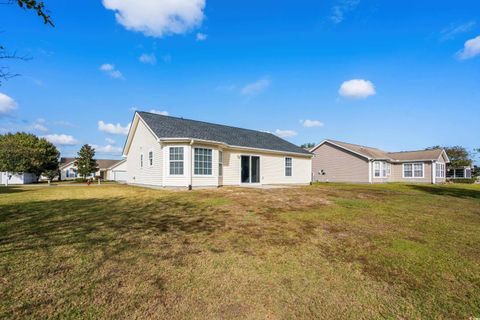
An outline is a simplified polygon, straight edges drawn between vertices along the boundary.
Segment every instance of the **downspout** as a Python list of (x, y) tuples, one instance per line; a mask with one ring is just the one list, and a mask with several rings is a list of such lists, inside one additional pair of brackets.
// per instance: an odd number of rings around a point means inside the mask
[(190, 142), (190, 177), (190, 183), (188, 187), (188, 190), (192, 190), (193, 188), (193, 175), (194, 169), (193, 164), (194, 166), (192, 146), (194, 144), (194, 140), (192, 139)]
[(372, 182), (372, 162), (369, 158), (368, 163), (368, 180), (371, 185)]
[(432, 161), (432, 171), (431, 169), (432, 175), (432, 184), (436, 184), (436, 165), (435, 161)]

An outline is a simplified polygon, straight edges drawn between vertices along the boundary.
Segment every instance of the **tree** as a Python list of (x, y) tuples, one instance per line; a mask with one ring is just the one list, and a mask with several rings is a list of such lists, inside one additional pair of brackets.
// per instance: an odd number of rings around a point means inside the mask
[[(37, 13), (37, 15), (43, 19), (44, 24), (54, 27), (53, 22), (51, 18), (48, 14), (48, 12), (45, 8), (43, 1), (29, 0), (5, 0), (0, 2), (0, 4), (18, 5), (21, 9), (25, 10), (31, 10)], [(2, 44), (0, 44), (0, 60), (9, 59), (13, 59), (28, 60), (28, 58), (24, 56), (19, 56), (15, 53), (8, 52)], [(9, 69), (5, 67), (0, 66), (0, 86), (2, 82), (10, 78), (17, 76), (18, 74), (11, 73)]]
[(26, 133), (20, 132), (18, 133), (9, 133), (5, 135), (0, 135), (0, 171), (16, 173), (31, 173), (36, 175), (37, 179), (45, 172), (51, 170), (58, 170), (58, 161), (60, 154), (56, 147), (45, 139)]
[(50, 183), (50, 182), (54, 180), (58, 175), (59, 177), (59, 173), (58, 169), (56, 170), (48, 170), (43, 173), (43, 175), (47, 178), (49, 185)]
[(315, 147), (315, 145), (317, 144), (313, 143), (309, 142), (311, 143), (305, 143), (299, 146), (302, 148), (305, 149), (310, 149), (314, 147)]
[(97, 171), (97, 163), (94, 158), (95, 154), (95, 149), (89, 145), (85, 143), (81, 148), (77, 154), (79, 154), (75, 161), (75, 165), (77, 168), (79, 175), (85, 179), (89, 174)]
[[(471, 155), (464, 147), (460, 146), (454, 146), (450, 147), (443, 147), (447, 154), (451, 162), (450, 161), (450, 166), (452, 167), (456, 167), (471, 166), (473, 162), (471, 156)], [(434, 147), (427, 148), (426, 150), (435, 149), (442, 149), (442, 147), (438, 146), (434, 146)]]

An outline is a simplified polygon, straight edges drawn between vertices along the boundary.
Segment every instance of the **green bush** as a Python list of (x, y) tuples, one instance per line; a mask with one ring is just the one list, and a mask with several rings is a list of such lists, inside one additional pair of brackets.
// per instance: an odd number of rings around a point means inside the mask
[(87, 181), (87, 179), (83, 178), (76, 178), (74, 181), (77, 183), (86, 183)]
[(453, 183), (470, 184), (476, 183), (475, 182), (475, 178), (469, 178), (471, 179), (465, 178), (461, 179), (449, 179), (446, 181)]

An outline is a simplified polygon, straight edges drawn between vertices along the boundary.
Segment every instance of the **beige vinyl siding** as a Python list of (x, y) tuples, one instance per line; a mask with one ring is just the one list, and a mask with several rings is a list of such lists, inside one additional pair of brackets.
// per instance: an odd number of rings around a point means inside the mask
[(192, 147), (192, 156), (191, 160), (192, 170), (194, 170), (194, 164), (193, 166), (194, 160), (194, 148), (201, 148), (212, 149), (212, 175), (197, 175), (193, 174), (192, 181), (193, 179), (193, 186), (219, 186), (218, 167), (218, 148), (210, 146), (198, 144), (194, 144)]
[[(369, 167), (367, 159), (326, 142), (319, 147), (314, 152), (314, 157), (312, 160), (313, 181), (328, 182), (344, 182), (365, 183), (369, 183)], [(319, 173), (322, 170), (326, 173), (323, 175)]]
[(430, 162), (423, 162), (413, 161), (407, 163), (423, 163), (424, 165), (424, 177), (422, 178), (403, 178), (403, 163), (398, 163), (392, 164), (392, 181), (400, 182), (421, 183), (432, 183), (432, 163)]
[[(128, 154), (126, 158), (127, 178), (127, 183), (161, 186), (162, 184), (163, 160), (162, 149), (159, 142), (157, 142), (155, 136), (140, 119), (133, 135), (132, 140)], [(149, 166), (149, 151), (153, 151), (153, 166)], [(140, 166), (140, 155), (143, 154), (143, 167)]]
[[(437, 163), (440, 163), (445, 165), (445, 176), (446, 176), (447, 166), (446, 160), (443, 154), (442, 152), (442, 154), (437, 161)], [(447, 177), (441, 178), (436, 177), (436, 183), (444, 183), (446, 182), (446, 178)], [(436, 167), (434, 171), (436, 175)]]
[[(234, 149), (224, 149), (224, 168), (223, 185), (241, 185), (241, 173), (240, 160), (242, 155), (249, 156), (260, 156), (260, 184), (270, 185), (279, 184), (309, 184), (311, 181), (311, 157), (294, 156), (286, 154), (276, 154), (258, 151), (242, 151)], [(285, 157), (292, 157), (292, 176), (285, 176)]]

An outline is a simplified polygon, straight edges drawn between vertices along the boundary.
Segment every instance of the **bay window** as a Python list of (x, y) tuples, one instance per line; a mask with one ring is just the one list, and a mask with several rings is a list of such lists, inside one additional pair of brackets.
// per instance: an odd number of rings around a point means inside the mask
[(212, 149), (200, 148), (195, 148), (194, 151), (194, 174), (197, 175), (212, 175)]
[(170, 147), (169, 150), (169, 169), (170, 175), (183, 175), (184, 173), (184, 148), (182, 147)]
[(391, 167), (390, 163), (383, 161), (376, 161), (373, 163), (374, 169), (374, 177), (377, 178), (384, 178), (390, 176), (391, 172)]
[(443, 163), (436, 163), (436, 178), (445, 178), (445, 164)]

